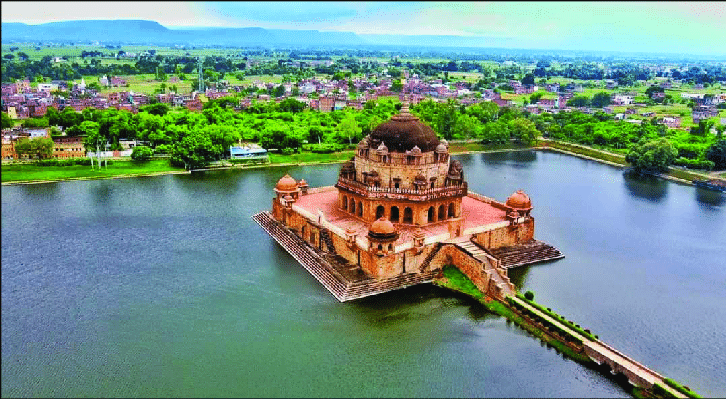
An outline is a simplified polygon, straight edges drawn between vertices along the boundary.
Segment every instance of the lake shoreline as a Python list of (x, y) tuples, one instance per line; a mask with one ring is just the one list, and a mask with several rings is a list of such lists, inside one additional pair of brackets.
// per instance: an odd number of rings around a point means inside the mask
[[(174, 171), (164, 171), (135, 174), (124, 174), (113, 176), (72, 177), (68, 178), (48, 180), (21, 180), (1, 183), (4, 186), (31, 184), (39, 184), (69, 181), (88, 180), (101, 180), (166, 175), (189, 174), (196, 172), (204, 172), (208, 171), (242, 169), (241, 170), (277, 167), (309, 166), (314, 165), (339, 164), (347, 162), (349, 160), (332, 160), (330, 161), (292, 162), (271, 164), (243, 165), (233, 165), (218, 167), (196, 169), (188, 171), (184, 170)], [(469, 150), (451, 153), (451, 155), (461, 155), (487, 153), (496, 153), (530, 151), (552, 151), (601, 163), (620, 168), (626, 168), (628, 164), (615, 162), (602, 158), (595, 157), (577, 152), (577, 146), (572, 151), (547, 145), (546, 142), (553, 142), (547, 139), (544, 145), (522, 148), (512, 148), (485, 150)], [(660, 174), (655, 177), (661, 178), (685, 185), (696, 186), (692, 181), (664, 174)], [(589, 148), (597, 153), (603, 151)], [(613, 157), (619, 155), (607, 153)]]

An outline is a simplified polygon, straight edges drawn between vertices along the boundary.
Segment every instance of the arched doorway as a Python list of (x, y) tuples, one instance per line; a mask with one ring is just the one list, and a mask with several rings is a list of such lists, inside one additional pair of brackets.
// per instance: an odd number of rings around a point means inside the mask
[(351, 199), (350, 206), (350, 212), (354, 214), (355, 214), (356, 208), (356, 204), (354, 199)]
[(378, 219), (384, 216), (385, 216), (385, 210), (384, 206), (380, 205), (376, 208), (376, 219)]
[(347, 210), (348, 208), (348, 201), (347, 196), (343, 196), (342, 202), (342, 206), (343, 210)]
[(411, 208), (409, 207), (404, 208), (403, 223), (407, 223), (412, 224), (413, 222), (413, 213)]
[(455, 215), (455, 207), (454, 203), (450, 203), (448, 209), (448, 217), (451, 218), (457, 217)]
[(362, 201), (359, 201), (358, 204), (357, 211), (357, 215), (360, 217), (362, 217), (363, 213), (363, 205)]
[(447, 219), (446, 218), (446, 210), (444, 205), (440, 205), (438, 211), (438, 219), (439, 221)]
[(428, 223), (436, 222), (435, 221), (435, 210), (433, 206), (431, 206), (428, 210)]
[(393, 206), (392, 208), (391, 206), (391, 222), (398, 223), (400, 218), (399, 212), (399, 208), (397, 206)]

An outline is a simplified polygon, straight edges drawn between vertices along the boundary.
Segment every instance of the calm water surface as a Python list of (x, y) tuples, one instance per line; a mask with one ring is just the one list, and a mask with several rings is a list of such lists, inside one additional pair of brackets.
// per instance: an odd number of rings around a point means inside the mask
[[(542, 346), (539, 341), (473, 302), (432, 286), (417, 287), (351, 303), (339, 303), (249, 217), (270, 207), (273, 185), (286, 172), (315, 186), (334, 184), (339, 166), (331, 165), (93, 181), (2, 187), (2, 396), (418, 396), (627, 397), (618, 384)], [(520, 290), (534, 290), (537, 300), (593, 331), (622, 352), (707, 396), (726, 396), (726, 195), (656, 179), (624, 178), (620, 169), (545, 151), (460, 156), (471, 190), (501, 200), (522, 187), (533, 199), (537, 238), (560, 248), (566, 259), (509, 272)]]

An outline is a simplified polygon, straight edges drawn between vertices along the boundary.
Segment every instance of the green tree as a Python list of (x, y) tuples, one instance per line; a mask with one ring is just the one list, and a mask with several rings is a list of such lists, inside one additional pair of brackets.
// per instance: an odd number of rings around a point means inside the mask
[(586, 107), (590, 105), (590, 101), (589, 97), (583, 95), (573, 96), (570, 100), (567, 101), (567, 106), (578, 107)]
[(23, 127), (31, 129), (41, 128), (45, 128), (49, 126), (48, 123), (48, 119), (46, 118), (29, 118), (22, 122), (23, 126)]
[(139, 111), (148, 113), (153, 115), (164, 116), (170, 109), (169, 105), (162, 103), (155, 103), (157, 104), (145, 105), (140, 107)]
[(132, 151), (131, 159), (135, 161), (147, 161), (151, 158), (153, 154), (153, 150), (146, 146), (135, 146)]
[(287, 98), (279, 103), (278, 108), (281, 112), (290, 112), (295, 113), (303, 111), (307, 107), (306, 103), (299, 101), (293, 98)]
[(530, 102), (531, 104), (535, 104), (542, 98), (544, 94), (543, 93), (538, 91), (538, 92), (533, 93), (530, 97)]
[(719, 140), (708, 148), (705, 155), (706, 159), (711, 161), (715, 163), (715, 170), (722, 170), (726, 169), (726, 140)]
[(512, 136), (517, 140), (522, 143), (530, 145), (534, 145), (539, 134), (534, 123), (528, 119), (524, 118), (516, 118), (508, 122), (509, 129)]
[(611, 104), (611, 97), (609, 93), (602, 91), (604, 92), (599, 92), (593, 95), (593, 97), (591, 101), (592, 106), (596, 108), (600, 108), (605, 107)]
[(632, 147), (626, 157), (626, 161), (631, 164), (636, 171), (640, 172), (644, 171), (651, 172), (666, 172), (677, 156), (677, 152), (667, 139), (663, 138), (662, 139), (646, 142), (642, 141)]
[(533, 85), (535, 82), (534, 76), (532, 73), (528, 73), (522, 78), (521, 83), (524, 85)]
[(349, 113), (350, 114), (346, 114), (345, 118), (341, 120), (337, 127), (337, 131), (342, 137), (346, 137), (351, 145), (354, 140), (359, 141), (362, 128), (358, 124), (356, 120), (353, 115)]
[(2, 129), (6, 129), (11, 128), (13, 127), (15, 122), (13, 120), (6, 112), (2, 112)]
[(289, 149), (298, 150), (301, 144), (301, 140), (297, 137), (294, 137), (288, 126), (278, 123), (274, 123), (265, 127), (260, 136), (259, 145), (266, 149), (271, 149), (273, 148), (281, 150)]
[(400, 79), (397, 79), (392, 82), (390, 89), (393, 92), (401, 92), (403, 88), (403, 85)]
[(179, 141), (173, 144), (170, 160), (173, 165), (182, 166), (188, 170), (204, 167), (216, 159), (219, 154), (215, 151), (215, 147), (210, 137), (201, 130), (191, 130)]
[(27, 155), (32, 158), (44, 159), (52, 156), (54, 145), (54, 143), (52, 139), (45, 137), (40, 137), (32, 139), (24, 138), (18, 140), (15, 146), (15, 150), (18, 156)]

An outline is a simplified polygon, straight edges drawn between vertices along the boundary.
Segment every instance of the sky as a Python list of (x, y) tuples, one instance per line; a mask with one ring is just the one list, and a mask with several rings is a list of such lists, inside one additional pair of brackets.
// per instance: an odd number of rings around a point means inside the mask
[(414, 2), (109, 2), (26, 2), (2, 1), (2, 22), (22, 22), (30, 24), (69, 20), (92, 19), (136, 19), (153, 20), (170, 29), (193, 27), (258, 27), (276, 29), (313, 29), (323, 31), (345, 31), (365, 34), (444, 35), (479, 36), (501, 45), (492, 47), (536, 48), (574, 50), (634, 51), (681, 53), (726, 54), (726, 2)]

